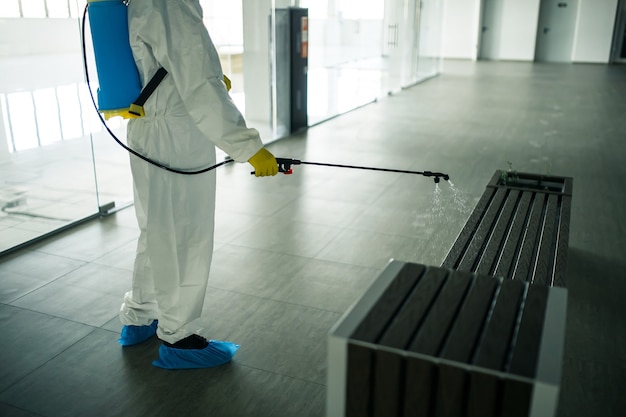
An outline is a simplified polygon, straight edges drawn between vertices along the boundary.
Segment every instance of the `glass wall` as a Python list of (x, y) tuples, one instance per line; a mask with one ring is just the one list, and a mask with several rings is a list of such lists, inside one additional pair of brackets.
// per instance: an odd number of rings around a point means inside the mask
[(0, 104), (1, 112), (0, 135), (0, 254), (16, 246), (98, 213), (99, 202), (97, 193), (91, 135), (99, 130), (99, 126), (93, 122), (94, 111), (88, 98), (80, 52), (80, 41), (78, 21), (79, 4), (65, 0), (3, 0), (0, 6)]
[(311, 125), (373, 101), (381, 95), (387, 63), (383, 55), (384, 0), (300, 0), (299, 5), (309, 10), (308, 111), (310, 125)]
[(441, 64), (442, 6), (443, 0), (299, 0), (298, 5), (309, 9), (309, 121), (311, 125), (355, 108), (428, 78), (440, 72)]
[[(81, 20), (86, 0), (1, 0), (0, 6), (0, 248), (1, 253), (21, 244), (89, 218), (127, 206), (132, 203), (132, 185), (127, 153), (105, 132), (89, 95), (98, 88), (89, 35), (86, 44), (91, 85), (87, 86), (82, 59)], [(232, 80), (231, 96), (251, 127), (258, 129), (266, 143), (283, 136), (275, 129), (276, 77), (270, 40), (276, 33), (272, 24), (275, 9), (295, 6), (308, 8), (308, 122), (312, 125), (373, 101), (438, 73), (441, 65), (441, 25), (443, 0), (245, 0), (219, 3), (215, 0), (201, 0), (207, 27), (220, 55), (224, 71)], [(125, 143), (126, 122), (115, 117), (107, 122), (110, 129)]]

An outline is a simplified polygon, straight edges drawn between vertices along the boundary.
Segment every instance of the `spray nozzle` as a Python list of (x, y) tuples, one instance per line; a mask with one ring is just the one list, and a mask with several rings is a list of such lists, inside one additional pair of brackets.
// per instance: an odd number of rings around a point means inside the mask
[(434, 181), (437, 185), (440, 181), (442, 177), (445, 181), (449, 181), (449, 175), (447, 174), (442, 173), (438, 172), (425, 171), (421, 174), (427, 177), (434, 177)]
[(276, 160), (278, 164), (278, 171), (283, 173), (287, 175), (294, 173), (291, 167), (293, 165), (300, 165), (301, 161), (296, 159), (284, 158), (276, 158)]

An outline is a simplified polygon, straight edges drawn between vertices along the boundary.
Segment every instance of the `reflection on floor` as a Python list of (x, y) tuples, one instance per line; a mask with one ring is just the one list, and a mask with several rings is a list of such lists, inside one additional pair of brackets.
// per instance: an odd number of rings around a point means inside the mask
[(508, 168), (507, 160), (519, 171), (574, 176), (568, 276), (568, 321), (558, 416), (620, 416), (626, 408), (622, 390), (626, 383), (626, 334), (624, 328), (626, 197), (624, 193), (626, 138), (626, 73), (620, 68), (607, 66), (448, 62), (440, 77), (270, 145), (276, 155), (313, 161), (416, 170), (446, 171), (453, 181), (436, 186), (431, 180), (417, 176), (309, 166), (295, 167), (294, 174), (261, 179), (250, 176), (247, 165), (229, 165), (218, 171), (218, 198), (213, 265), (201, 323), (206, 337), (236, 341), (243, 346), (231, 364), (216, 369), (172, 372), (152, 367), (160, 343), (156, 340), (126, 350), (117, 345), (120, 328), (117, 314), (122, 296), (129, 286), (138, 231), (132, 209), (126, 209), (0, 259), (0, 415), (35, 417), (98, 415), (308, 417), (324, 416), (326, 379), (326, 336), (330, 328), (363, 292), (391, 258), (434, 265), (440, 263), (495, 169)]

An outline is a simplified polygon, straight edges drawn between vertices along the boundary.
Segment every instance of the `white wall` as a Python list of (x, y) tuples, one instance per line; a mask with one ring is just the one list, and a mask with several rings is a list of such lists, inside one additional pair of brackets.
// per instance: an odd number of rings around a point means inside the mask
[(81, 49), (80, 36), (80, 30), (77, 19), (61, 19), (1, 18), (0, 23), (0, 58), (9, 56), (13, 57), (18, 56), (40, 54), (50, 54), (79, 53)]
[(572, 58), (573, 62), (605, 63), (609, 62), (615, 22), (618, 0), (580, 0), (578, 17)]
[[(573, 62), (609, 63), (609, 59), (618, 0), (580, 0), (572, 57)], [(533, 61), (535, 48), (537, 26), (541, 0), (504, 0), (504, 5), (501, 17), (502, 21), (499, 42), (498, 55), (496, 59), (507, 60)], [(481, 0), (447, 0), (444, 15), (444, 41), (443, 54), (444, 58), (476, 59), (480, 17)]]
[(477, 55), (478, 39), (480, 16), (480, 4), (481, 0), (449, 0), (445, 1), (444, 16), (443, 46), (442, 50), (444, 58), (465, 59), (476, 59)]
[(499, 59), (504, 60), (527, 61), (533, 61), (535, 53), (535, 44), (539, 12), (540, 0), (505, 0), (501, 18), (500, 32), (501, 36), (499, 46)]

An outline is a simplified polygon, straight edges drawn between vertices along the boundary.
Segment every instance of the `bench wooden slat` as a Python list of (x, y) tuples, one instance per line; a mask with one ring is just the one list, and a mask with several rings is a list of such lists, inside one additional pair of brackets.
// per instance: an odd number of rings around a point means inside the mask
[(502, 371), (518, 315), (519, 307), (523, 294), (525, 286), (523, 282), (512, 280), (503, 280), (500, 290), (482, 341), (480, 343), (476, 356), (475, 364), (484, 368)]
[(466, 246), (475, 232), (475, 228), (480, 222), (496, 193), (496, 188), (488, 188), (481, 197), (466, 223), (449, 252), (441, 267), (452, 269), (457, 269), (458, 264), (462, 255), (466, 251)]
[(467, 410), (467, 417), (500, 417), (499, 411), (501, 402), (501, 381), (499, 377), (495, 375), (482, 372), (477, 369), (469, 371), (469, 380)]
[(439, 269), (429, 269), (420, 280), (397, 315), (395, 319), (385, 331), (380, 339), (380, 345), (401, 349), (407, 349), (416, 331), (417, 327), (422, 321), (429, 308), (444, 282), (447, 274), (446, 271)]
[(382, 333), (389, 323), (394, 317), (396, 312), (403, 303), (407, 296), (423, 274), (426, 269), (423, 265), (413, 264), (407, 263), (402, 269), (395, 280), (389, 286), (381, 297), (384, 302), (376, 304), (352, 335), (353, 339), (374, 343), (378, 341)]
[(421, 327), (415, 338), (410, 345), (408, 350), (414, 352), (429, 355), (436, 356), (439, 352), (442, 345), (454, 320), (459, 307), (471, 282), (472, 278), (471, 274), (462, 272), (454, 271), (447, 280)]
[(436, 406), (434, 415), (437, 417), (456, 417), (464, 415), (464, 410), (466, 407), (466, 395), (468, 376), (466, 370), (458, 367), (445, 364), (440, 364), (437, 381)]
[(509, 417), (527, 417), (529, 416), (531, 400), (533, 393), (533, 385), (529, 383), (510, 379), (503, 382), (502, 397), (502, 408), (499, 415)]
[(373, 350), (355, 344), (349, 343), (347, 347), (349, 360), (347, 364), (346, 406), (346, 417), (360, 417), (370, 415), (372, 390), (371, 383), (374, 374), (372, 369), (373, 357)]
[(536, 376), (537, 359), (539, 355), (539, 348), (548, 298), (548, 287), (533, 285), (529, 287), (525, 301), (521, 322), (513, 350), (511, 362), (508, 371), (517, 375), (533, 378)]
[(551, 280), (555, 254), (555, 250), (557, 243), (556, 239), (558, 202), (559, 196), (553, 194), (547, 196), (545, 211), (544, 223), (538, 240), (539, 249), (532, 275), (533, 279), (532, 282), (544, 285), (551, 285), (547, 280)]
[(467, 248), (463, 254), (461, 261), (455, 269), (466, 271), (473, 271), (478, 259), (482, 253), (483, 248), (492, 229), (493, 225), (493, 220), (497, 218), (501, 210), (504, 201), (509, 191), (504, 188), (497, 188), (495, 195), (482, 219), (479, 223), (475, 233), (471, 239)]
[(484, 252), (481, 257), (476, 268), (471, 271), (481, 274), (491, 274), (494, 266), (499, 257), (504, 237), (510, 228), (512, 220), (515, 216), (515, 209), (517, 208), (520, 190), (511, 190), (507, 197), (502, 211), (497, 220)]
[(494, 276), (510, 277), (510, 272), (514, 263), (518, 249), (518, 244), (519, 240), (517, 237), (522, 235), (522, 232), (526, 224), (527, 214), (529, 210), (532, 198), (532, 192), (523, 192), (517, 210), (500, 256), (495, 266), (493, 273)]
[(417, 358), (408, 357), (406, 364), (406, 377), (404, 401), (404, 417), (432, 417), (431, 410), (434, 406), (433, 402), (436, 373), (436, 365), (432, 362)]
[(498, 285), (499, 281), (485, 276), (477, 276), (468, 294), (465, 302), (459, 313), (454, 327), (451, 331), (445, 346), (440, 357), (447, 359), (465, 363), (469, 362), (473, 353), (484, 325), (486, 316), (491, 306), (495, 291)]
[[(562, 198), (560, 211), (556, 253), (553, 275), (553, 282), (549, 285), (565, 287), (566, 283), (565, 276), (569, 242), (569, 234), (571, 206), (571, 197), (567, 196)], [(570, 185), (569, 186), (571, 189), (571, 181), (569, 181)]]
[(376, 375), (373, 399), (373, 410), (372, 417), (386, 417), (400, 415), (400, 411), (403, 405), (401, 396), (404, 394), (404, 362), (402, 356), (395, 353), (391, 353), (381, 350), (377, 350), (375, 356), (375, 369)]
[(536, 255), (536, 247), (538, 231), (539, 227), (542, 222), (542, 218), (545, 200), (545, 195), (535, 195), (535, 199), (532, 203), (530, 217), (525, 232), (521, 236), (520, 249), (511, 277), (513, 279), (527, 281), (531, 270), (531, 266)]

